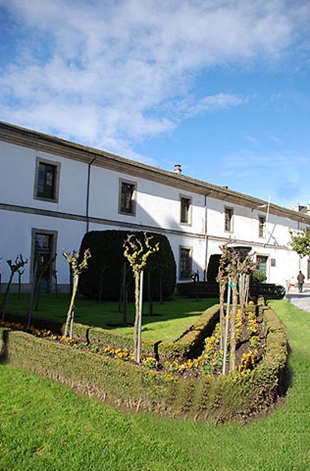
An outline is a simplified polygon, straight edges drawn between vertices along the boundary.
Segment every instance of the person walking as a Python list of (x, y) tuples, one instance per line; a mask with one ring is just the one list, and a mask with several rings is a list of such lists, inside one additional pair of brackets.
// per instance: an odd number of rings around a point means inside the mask
[(299, 271), (299, 273), (297, 277), (298, 285), (298, 289), (300, 293), (301, 293), (303, 289), (303, 285), (304, 283), (305, 277), (302, 272), (303, 271)]

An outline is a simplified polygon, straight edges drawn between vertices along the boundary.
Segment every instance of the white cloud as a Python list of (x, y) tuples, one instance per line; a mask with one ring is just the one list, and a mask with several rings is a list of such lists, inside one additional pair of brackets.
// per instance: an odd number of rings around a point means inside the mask
[[(274, 65), (294, 40), (301, 20), (299, 14), (305, 3), (290, 10), (288, 1), (276, 0), (250, 2), (246, 0), (201, 0), (193, 1), (130, 0), (85, 2), (73, 0), (11, 0), (7, 2), (0, 0), (0, 5), (7, 14), (11, 25), (11, 39), (17, 46), (15, 55), (8, 55), (6, 67), (2, 70), (0, 81), (2, 119), (27, 126), (32, 123), (36, 129), (48, 132), (55, 128), (65, 137), (82, 140), (87, 144), (100, 146), (115, 145), (122, 142), (129, 150), (131, 142), (169, 132), (182, 120), (212, 110), (242, 105), (244, 98), (220, 90), (203, 98), (193, 96), (191, 88), (196, 74), (208, 67), (266, 60)], [(304, 8), (302, 22), (306, 16)]]

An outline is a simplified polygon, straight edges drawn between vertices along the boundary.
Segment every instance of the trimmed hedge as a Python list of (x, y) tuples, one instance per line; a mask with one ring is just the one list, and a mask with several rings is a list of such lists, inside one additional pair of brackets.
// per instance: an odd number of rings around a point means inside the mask
[(216, 282), (195, 282), (190, 282), (177, 283), (177, 290), (180, 295), (185, 296), (189, 298), (196, 298), (194, 297), (203, 298), (219, 298), (219, 284)]
[(219, 269), (219, 263), (221, 258), (221, 254), (212, 254), (210, 257), (207, 269), (207, 281), (209, 282), (216, 283), (216, 279), (218, 275)]
[[(141, 351), (146, 355), (152, 356), (157, 355), (161, 357), (173, 359), (175, 358), (182, 359), (193, 358), (201, 353), (203, 346), (203, 341), (205, 337), (211, 335), (219, 316), (219, 305), (215, 305), (205, 311), (191, 327), (172, 343), (166, 342), (161, 342), (160, 338), (156, 341), (142, 339), (141, 346)], [(102, 342), (107, 345), (115, 345), (121, 348), (127, 348), (133, 350), (134, 344), (133, 337), (123, 336), (108, 330), (86, 326), (81, 324), (74, 324), (74, 335), (79, 338), (86, 339), (90, 342)]]
[[(162, 371), (149, 370), (147, 367), (100, 356), (89, 352), (85, 352), (45, 339), (41, 339), (22, 332), (2, 330), (1, 342), (2, 348), (2, 358), (17, 366), (25, 368), (63, 383), (81, 392), (107, 401), (112, 404), (137, 410), (142, 409), (175, 417), (180, 416), (216, 422), (222, 422), (229, 420), (247, 421), (252, 416), (273, 406), (279, 394), (281, 383), (287, 360), (287, 340), (284, 327), (273, 310), (262, 304), (258, 308), (262, 311), (266, 333), (266, 352), (263, 360), (255, 369), (209, 379), (203, 377), (188, 379), (169, 375)], [(190, 351), (192, 343), (207, 329), (212, 327), (207, 325), (214, 322), (216, 309), (213, 307), (208, 309), (184, 336), (176, 342), (173, 347), (178, 354)], [(99, 335), (99, 329), (90, 330), (95, 335)]]
[[(130, 231), (106, 230), (108, 231), (93, 231), (86, 233), (81, 243), (79, 252), (81, 257), (86, 249), (90, 247), (91, 257), (88, 261), (89, 268), (81, 273), (79, 283), (79, 291), (88, 298), (98, 300), (99, 298), (113, 300), (118, 300), (120, 296), (121, 288), (123, 281), (124, 267), (126, 267), (126, 274), (128, 286), (128, 295), (129, 299), (134, 299), (134, 282), (131, 268), (123, 255), (124, 251), (123, 245)], [(145, 299), (148, 299), (148, 281), (150, 281), (151, 296), (153, 300), (160, 300), (160, 295), (164, 299), (168, 298), (174, 293), (176, 282), (176, 264), (169, 240), (163, 234), (149, 233), (153, 238), (151, 243), (154, 245), (159, 242), (159, 250), (149, 257), (147, 266), (145, 270), (144, 285), (144, 291)], [(134, 232), (137, 238), (143, 243), (144, 239), (144, 232)]]
[(255, 296), (259, 297), (260, 296), (265, 297), (263, 298), (267, 300), (270, 299), (282, 299), (285, 295), (286, 291), (284, 286), (270, 283), (262, 283), (258, 280), (251, 276), (251, 280), (250, 289), (251, 296)]

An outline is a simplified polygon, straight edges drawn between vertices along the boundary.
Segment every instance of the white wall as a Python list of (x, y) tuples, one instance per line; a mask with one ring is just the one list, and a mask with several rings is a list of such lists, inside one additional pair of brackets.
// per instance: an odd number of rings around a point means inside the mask
[[(257, 255), (263, 255), (268, 257), (267, 273), (269, 282), (284, 284), (287, 279), (296, 276), (300, 267), (306, 275), (306, 260), (300, 261), (298, 256), (289, 247), (290, 229), (298, 229), (298, 223), (269, 213), (265, 238), (259, 237), (259, 228), (258, 215), (267, 217), (266, 210), (250, 208), (224, 201), (156, 182), (96, 166), (96, 161), (92, 165), (48, 153), (1, 142), (0, 203), (7, 206), (7, 210), (0, 210), (1, 231), (0, 240), (0, 248), (2, 281), (7, 282), (10, 272), (6, 259), (15, 259), (17, 254), (22, 253), (24, 257), (31, 257), (32, 229), (57, 232), (57, 261), (58, 283), (68, 284), (68, 266), (62, 255), (62, 248), (67, 251), (78, 250), (87, 227), (86, 214), (88, 173), (90, 169), (89, 222), (89, 230), (123, 229), (134, 230), (141, 227), (160, 232), (168, 236), (178, 267), (180, 246), (192, 248), (192, 272), (198, 271), (201, 279), (208, 260), (211, 254), (220, 253), (219, 246), (231, 239), (240, 245), (250, 245)], [(58, 203), (34, 199), (35, 171), (37, 157), (61, 164)], [(136, 216), (119, 214), (119, 185), (120, 179), (136, 183)], [(192, 198), (191, 224), (180, 224), (180, 196)], [(234, 208), (233, 232), (229, 233), (224, 231), (224, 206)], [(31, 214), (31, 210), (49, 210), (52, 217), (40, 214)], [(9, 211), (9, 205), (24, 207), (26, 212), (15, 210)], [(29, 282), (29, 264), (23, 276), (23, 282)], [(91, 222), (91, 218), (98, 219), (98, 223)], [(271, 260), (276, 261), (273, 267)]]
[[(204, 200), (203, 196), (187, 192), (183, 192), (176, 188), (171, 187), (123, 173), (119, 173), (104, 169), (93, 165), (91, 169), (90, 204), (89, 215), (92, 217), (106, 219), (113, 221), (117, 220), (125, 223), (141, 225), (193, 233), (203, 233), (204, 229)], [(119, 207), (119, 183), (121, 179), (136, 184), (136, 212), (135, 216), (118, 213)], [(180, 195), (192, 198), (192, 224), (180, 225)]]
[[(77, 161), (73, 161), (62, 157), (2, 142), (0, 142), (1, 167), (0, 178), (0, 199), (1, 203), (49, 210), (74, 214), (80, 214), (85, 215), (86, 207), (87, 165)], [(59, 198), (58, 202), (54, 202), (42, 201), (34, 198), (35, 177), (36, 161), (37, 157), (43, 160), (52, 161), (61, 165), (59, 189)]]
[[(24, 259), (31, 257), (32, 241), (32, 230), (35, 229), (42, 232), (49, 231), (57, 232), (57, 244), (56, 249), (57, 257), (56, 262), (58, 281), (61, 284), (69, 284), (69, 273), (68, 264), (62, 255), (63, 248), (67, 252), (71, 252), (79, 249), (82, 238), (85, 232), (85, 223), (57, 218), (53, 218), (9, 211), (0, 211), (1, 228), (5, 227), (1, 234), (0, 241), (0, 257), (2, 257), (0, 268), (2, 276), (2, 282), (7, 282), (11, 272), (9, 266), (6, 261), (10, 259), (14, 261), (19, 254), (22, 254)], [(30, 271), (31, 263), (30, 262), (25, 267), (25, 271), (22, 278), (23, 283), (30, 283)], [(17, 276), (15, 274), (14, 283), (17, 283)]]
[[(219, 246), (221, 245), (220, 238), (224, 243), (224, 238), (231, 238), (232, 243), (251, 246), (255, 257), (260, 255), (268, 257), (267, 272), (267, 282), (285, 285), (292, 276), (296, 277), (301, 266), (306, 276), (307, 270), (306, 260), (300, 261), (299, 256), (291, 250), (290, 244), (290, 230), (299, 228), (297, 222), (287, 218), (274, 215), (258, 209), (253, 209), (222, 201), (208, 198), (207, 226), (208, 240), (208, 259), (212, 253), (221, 253)], [(234, 209), (233, 232), (224, 232), (224, 209), (226, 206)], [(259, 215), (267, 219), (266, 224), (265, 237), (259, 237)]]

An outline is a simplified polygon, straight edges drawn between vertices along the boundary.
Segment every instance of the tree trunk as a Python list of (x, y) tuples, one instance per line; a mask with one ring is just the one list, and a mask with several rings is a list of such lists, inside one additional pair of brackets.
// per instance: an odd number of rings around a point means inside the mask
[(220, 350), (223, 350), (224, 340), (224, 318), (225, 314), (224, 312), (225, 292), (226, 284), (221, 283), (220, 286)]
[(245, 278), (246, 276), (243, 272), (239, 277), (239, 296), (240, 314), (240, 319), (243, 319), (244, 312), (245, 306), (245, 288), (246, 290), (245, 283)]
[[(229, 324), (230, 303), (231, 297), (231, 287), (230, 278), (228, 282), (227, 299), (226, 313), (225, 334), (225, 338), (223, 344), (223, 365), (222, 374), (225, 375), (226, 373), (226, 364), (228, 345)], [(223, 325), (224, 323), (224, 318), (223, 320)]]
[(8, 282), (6, 290), (3, 301), (1, 305), (2, 321), (6, 320), (5, 319), (7, 303), (9, 295), (10, 289), (11, 284), (14, 276), (15, 271), (11, 271), (9, 282)]
[(139, 309), (140, 287), (140, 274), (138, 271), (134, 272), (135, 288), (135, 314), (134, 335), (134, 360), (139, 363), (140, 359), (140, 355), (138, 355), (139, 345), (138, 346), (139, 332)]
[(75, 301), (75, 299), (77, 292), (78, 287), (79, 275), (74, 275), (73, 279), (72, 294), (70, 303), (67, 315), (65, 327), (64, 337), (67, 338), (69, 334), (71, 321), (72, 319)]
[(232, 313), (230, 327), (230, 372), (234, 372), (235, 368), (236, 352), (236, 328), (235, 324), (237, 312), (238, 300), (237, 284), (235, 280), (232, 284), (232, 300), (233, 298), (232, 307)]
[(244, 300), (244, 304), (246, 304), (248, 303), (250, 287), (250, 280), (251, 276), (250, 274), (246, 274), (245, 277), (245, 287)]

